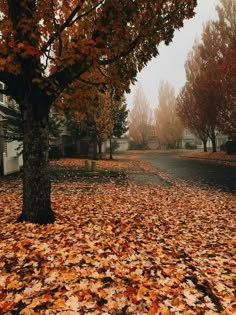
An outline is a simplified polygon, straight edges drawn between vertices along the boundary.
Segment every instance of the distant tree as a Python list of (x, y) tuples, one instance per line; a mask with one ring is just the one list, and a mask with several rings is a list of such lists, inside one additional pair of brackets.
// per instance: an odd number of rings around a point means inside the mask
[(119, 138), (128, 131), (128, 115), (129, 111), (127, 108), (127, 104), (125, 99), (124, 96), (115, 101), (119, 103), (117, 111), (116, 109), (113, 114), (112, 113), (114, 125), (113, 126), (113, 131), (112, 135), (115, 137)]
[(192, 133), (202, 140), (204, 149), (204, 152), (207, 152), (207, 143), (209, 131), (208, 130), (208, 126), (205, 121), (201, 119), (201, 113), (195, 99), (194, 94), (192, 90), (191, 86), (188, 81), (181, 90), (177, 98), (177, 113), (181, 120), (184, 127), (188, 128)]
[[(187, 82), (185, 92), (191, 93), (191, 104), (188, 104), (191, 108), (192, 119), (188, 115), (183, 113), (184, 110), (188, 112), (186, 105), (178, 109), (183, 119), (184, 116), (185, 125), (187, 122), (190, 128), (196, 127), (195, 133), (200, 134), (199, 129), (201, 127), (204, 136), (206, 131), (207, 131), (212, 143), (212, 151), (216, 152), (216, 131), (218, 123), (220, 109), (222, 105), (222, 89), (220, 77), (220, 73), (218, 69), (221, 57), (219, 53), (219, 34), (212, 22), (208, 22), (204, 27), (202, 37), (202, 41), (195, 43), (192, 50), (189, 54), (185, 64)], [(196, 122), (193, 126), (192, 120), (196, 118)], [(182, 94), (182, 106), (184, 99)], [(189, 97), (184, 100), (187, 101)], [(188, 117), (189, 122), (186, 121)]]
[(224, 92), (223, 96), (222, 105), (220, 109), (220, 118), (218, 122), (219, 129), (220, 129), (226, 134), (230, 137), (236, 139), (236, 49), (231, 51), (231, 49), (227, 51), (224, 57), (224, 61), (220, 67), (220, 71), (222, 72), (222, 89)]
[[(112, 90), (111, 93), (111, 104), (112, 112), (111, 112), (113, 124), (112, 134), (110, 136), (110, 152), (109, 150), (110, 155), (110, 159), (112, 159), (112, 155), (115, 144), (118, 145), (118, 144), (117, 140), (113, 141), (112, 140), (113, 135), (114, 137), (119, 138), (128, 131), (128, 115), (129, 111), (127, 109), (127, 104), (124, 95), (121, 96), (117, 90), (116, 92)], [(113, 144), (114, 141), (114, 146)]]
[(212, 144), (212, 150), (216, 152), (216, 131), (221, 130), (232, 138), (236, 137), (236, 46), (236, 6), (234, 0), (221, 0), (219, 6), (217, 6), (218, 18), (216, 21), (210, 21), (204, 26), (201, 41), (195, 44), (187, 59), (185, 67), (187, 81), (178, 98), (178, 111), (182, 119), (187, 126), (204, 141), (206, 141), (206, 133), (211, 140)]
[(199, 64), (200, 70), (200, 76), (197, 77), (195, 87), (195, 95), (198, 101), (199, 105), (202, 109), (202, 113), (204, 110), (204, 117), (207, 121), (209, 132), (209, 137), (212, 143), (212, 151), (215, 152), (216, 150), (216, 131), (218, 128), (221, 117), (220, 113), (221, 113), (223, 105), (224, 93), (222, 86), (222, 72), (219, 70), (223, 60), (223, 55), (221, 51), (222, 44), (222, 40), (221, 36), (216, 27), (214, 22), (210, 21), (203, 27), (202, 41), (199, 46), (201, 61)]
[(176, 147), (178, 139), (182, 136), (183, 130), (183, 126), (177, 114), (176, 107), (176, 98), (175, 93), (173, 88), (168, 81), (161, 81), (159, 89), (158, 104), (155, 111), (155, 126), (159, 140), (162, 144), (163, 143), (167, 144), (167, 148)]
[(98, 158), (97, 153), (97, 145), (99, 149), (99, 157), (101, 157), (101, 152), (102, 154), (101, 147), (103, 142), (105, 142), (112, 133), (114, 124), (112, 118), (112, 110), (110, 100), (110, 95), (108, 90), (105, 94), (100, 94), (98, 97), (98, 101), (97, 106), (94, 106), (94, 110), (89, 112), (88, 121), (89, 119), (92, 124), (92, 135), (91, 140), (93, 144), (93, 158), (96, 159)]
[(130, 136), (132, 137), (136, 144), (139, 144), (141, 148), (145, 149), (147, 147), (148, 135), (152, 121), (152, 113), (150, 108), (146, 97), (143, 90), (142, 85), (141, 87), (140, 83), (134, 95), (133, 106), (129, 114), (129, 124), (128, 122)]
[[(75, 143), (86, 135), (90, 138), (89, 145), (93, 152), (93, 158), (95, 159), (100, 158), (102, 154), (101, 149), (103, 141), (104, 142), (113, 135), (119, 137), (127, 131), (127, 118), (128, 112), (126, 109), (126, 104), (122, 96), (123, 90), (120, 88), (114, 88), (111, 84), (105, 88), (102, 92), (98, 92), (100, 88), (95, 84), (92, 84), (89, 88), (84, 82), (76, 82), (67, 95), (58, 101), (56, 106), (63, 112), (66, 117), (66, 125), (69, 132), (74, 138)], [(119, 82), (115, 83), (119, 86)], [(84, 85), (85, 85), (85, 89), (83, 89)]]
[(219, 71), (221, 72), (221, 81), (223, 94), (223, 98), (222, 105), (220, 111), (220, 118), (218, 123), (219, 127), (223, 132), (227, 134), (232, 138), (236, 138), (236, 18), (235, 20), (236, 12), (236, 4), (234, 0), (221, 0), (219, 5), (216, 7), (218, 14), (218, 19), (215, 23), (215, 26), (220, 35), (221, 41), (221, 48), (220, 52), (223, 57), (223, 59), (219, 67)]
[(216, 8), (218, 15), (218, 19), (214, 22), (216, 27), (220, 34), (221, 38), (221, 43), (223, 44), (221, 48), (224, 50), (228, 50), (228, 48), (233, 49), (235, 49), (236, 43), (236, 39), (235, 35), (236, 31), (236, 21), (235, 16), (236, 8), (236, 4), (234, 0), (220, 0), (218, 6), (217, 4)]
[[(96, 94), (84, 95), (83, 99), (91, 103), (86, 107), (84, 103), (80, 104), (81, 99), (77, 100), (79, 106), (74, 106), (74, 110), (67, 111), (67, 105), (66, 103), (63, 105), (65, 109), (66, 123), (67, 128), (70, 133), (74, 138), (75, 143), (85, 136), (89, 137), (88, 144), (87, 154), (92, 153), (93, 159), (98, 159), (101, 155), (101, 148), (102, 142), (106, 141), (109, 136), (112, 132), (113, 126), (113, 122), (111, 116), (111, 108), (109, 96), (109, 92), (100, 93), (95, 87)], [(99, 151), (98, 153), (97, 147), (99, 147)]]

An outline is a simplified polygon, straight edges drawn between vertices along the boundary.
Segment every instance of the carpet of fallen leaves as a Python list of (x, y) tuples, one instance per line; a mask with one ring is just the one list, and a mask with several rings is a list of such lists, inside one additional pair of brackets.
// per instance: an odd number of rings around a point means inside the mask
[[(230, 194), (191, 186), (181, 183), (168, 187), (157, 185), (137, 185), (124, 179), (123, 181), (112, 178), (105, 183), (98, 179), (93, 181), (84, 179), (80, 181), (57, 181), (52, 184), (52, 203), (57, 219), (54, 224), (44, 226), (27, 223), (14, 223), (21, 210), (21, 179), (0, 179), (0, 314), (15, 315), (57, 314), (66, 315), (87, 314), (120, 315), (131, 314), (135, 315), (206, 314), (236, 314), (235, 291), (235, 223), (236, 197)], [(134, 157), (127, 157), (112, 161), (97, 161), (97, 167), (103, 169), (129, 170), (130, 172), (151, 171), (151, 167), (146, 163), (140, 162)], [(54, 167), (83, 167), (84, 160), (71, 159), (54, 162)]]

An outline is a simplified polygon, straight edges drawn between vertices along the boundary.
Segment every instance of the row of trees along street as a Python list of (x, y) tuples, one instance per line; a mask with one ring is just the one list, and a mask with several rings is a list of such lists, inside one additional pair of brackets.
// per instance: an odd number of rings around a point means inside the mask
[(157, 141), (156, 146), (159, 146), (164, 143), (168, 148), (176, 146), (177, 142), (181, 137), (183, 132), (183, 126), (177, 114), (176, 107), (176, 97), (174, 91), (174, 89), (169, 82), (162, 81), (159, 86), (158, 101), (158, 105), (153, 112), (150, 107), (141, 85), (140, 84), (134, 96), (133, 108), (130, 112), (129, 119), (129, 132), (135, 143), (139, 147), (143, 149), (147, 148), (149, 138), (153, 131), (156, 136)]
[(208, 138), (211, 140), (213, 153), (216, 151), (216, 133), (221, 132), (236, 141), (236, 17), (236, 2), (233, 0), (221, 0), (219, 6), (217, 6), (218, 17), (216, 20), (207, 22), (204, 26), (201, 40), (197, 40), (188, 56), (185, 64), (186, 74), (186, 83), (176, 98), (173, 87), (167, 82), (160, 82), (157, 106), (153, 114), (141, 87), (139, 87), (134, 98), (133, 107), (130, 113), (129, 120), (129, 124), (130, 134), (136, 143), (145, 149), (152, 125), (154, 129), (159, 143), (165, 143), (168, 147), (172, 147), (177, 144), (183, 133), (183, 128), (186, 127), (202, 141), (204, 145), (204, 151), (207, 151), (207, 142)]
[(216, 151), (216, 132), (220, 131), (227, 135), (232, 139), (236, 139), (236, 4), (234, 0), (221, 0), (221, 5), (217, 7), (218, 17), (217, 21), (209, 21), (204, 27), (201, 40), (195, 42), (194, 46), (187, 59), (185, 66), (187, 80), (179, 95), (177, 100), (178, 106), (178, 113), (184, 124), (203, 141), (205, 151), (208, 136), (212, 143), (213, 151)]
[[(130, 83), (134, 81), (136, 75), (152, 57), (158, 54), (158, 44), (163, 41), (167, 44), (173, 39), (174, 30), (183, 26), (183, 19), (193, 17), (197, 1), (175, 0), (161, 2), (152, 0), (144, 1), (107, 1), (103, 0), (79, 1), (72, 0), (58, 1), (13, 0), (11, 1), (0, 1), (0, 21), (1, 25), (0, 42), (0, 81), (5, 84), (5, 88), (0, 92), (12, 97), (19, 106), (23, 122), (23, 161), (24, 165), (23, 186), (23, 207), (19, 221), (27, 221), (35, 223), (47, 223), (54, 222), (55, 216), (51, 207), (50, 192), (50, 183), (48, 173), (48, 124), (50, 110), (59, 103), (63, 106), (73, 91), (85, 101), (78, 104), (89, 109), (91, 105), (90, 100), (90, 92), (86, 93), (87, 85), (96, 86), (96, 91), (103, 92), (107, 86), (116, 88), (122, 91), (127, 91)], [(83, 84), (81, 89), (77, 88), (77, 84)], [(70, 110), (71, 102), (68, 108)]]

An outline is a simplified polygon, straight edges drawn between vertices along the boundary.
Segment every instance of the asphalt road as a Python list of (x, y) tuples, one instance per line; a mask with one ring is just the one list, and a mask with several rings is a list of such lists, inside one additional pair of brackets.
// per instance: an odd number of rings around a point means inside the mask
[(236, 194), (236, 166), (214, 163), (210, 161), (206, 160), (199, 160), (185, 157), (181, 155), (185, 154), (187, 153), (179, 152), (167, 152), (163, 153), (150, 153), (142, 155), (142, 160), (149, 162), (158, 170), (168, 173), (176, 178), (180, 178), (186, 181), (191, 184), (204, 185), (208, 185), (217, 189), (235, 194)]

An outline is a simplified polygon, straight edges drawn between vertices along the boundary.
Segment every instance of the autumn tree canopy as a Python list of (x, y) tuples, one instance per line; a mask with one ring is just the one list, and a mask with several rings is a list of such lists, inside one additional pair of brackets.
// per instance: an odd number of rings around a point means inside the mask
[[(56, 98), (74, 79), (79, 78), (93, 66), (103, 66), (118, 61), (120, 70), (118, 74), (126, 74), (126, 79), (134, 79), (137, 71), (141, 69), (150, 58), (158, 53), (157, 44), (162, 41), (169, 43), (173, 36), (174, 29), (182, 26), (184, 18), (192, 16), (196, 0), (168, 1), (160, 5), (153, 1), (106, 1), (102, 0), (84, 1), (37, 1), (29, 0), (13, 1), (1, 1), (0, 5), (1, 19), (1, 43), (0, 47), (1, 57), (0, 62), (2, 75), (1, 79), (7, 84), (9, 93), (21, 104), (21, 93), (10, 86), (12, 81), (20, 87), (25, 87), (26, 83), (31, 83), (33, 89), (49, 96), (50, 101)], [(116, 72), (119, 67), (114, 67)], [(128, 55), (132, 52), (132, 58)]]
[(200, 139), (202, 140), (205, 153), (207, 150), (208, 130), (208, 126), (205, 122), (205, 121), (201, 119), (201, 113), (193, 94), (193, 88), (190, 83), (191, 82), (187, 82), (181, 90), (177, 98), (177, 113), (184, 127), (188, 128), (194, 134)]
[[(219, 36), (212, 22), (208, 22), (204, 27), (201, 42), (196, 42), (191, 52), (188, 57), (185, 65), (187, 81), (186, 87), (191, 90), (193, 103), (189, 105), (192, 109), (191, 113), (195, 121), (194, 125), (197, 129), (195, 133), (199, 133), (199, 127), (202, 126), (202, 130), (207, 130), (207, 136), (211, 139), (213, 151), (216, 151), (216, 137), (217, 123), (219, 119), (219, 112), (222, 105), (222, 93), (220, 73), (218, 70), (219, 63), (220, 61), (216, 54), (219, 50)], [(183, 111), (183, 106), (180, 111)]]
[(187, 81), (178, 99), (178, 111), (185, 124), (193, 131), (198, 134), (205, 143), (207, 137), (211, 138), (213, 151), (216, 151), (216, 133), (219, 129), (234, 139), (236, 135), (236, 105), (235, 100), (236, 94), (235, 85), (236, 49), (236, 24), (235, 20), (236, 12), (235, 0), (221, 0), (219, 6), (217, 6), (218, 18), (216, 21), (210, 21), (204, 26), (201, 41), (196, 43), (188, 57), (186, 63), (186, 75)]
[(182, 135), (183, 128), (179, 118), (177, 114), (176, 107), (176, 98), (174, 89), (168, 81), (162, 81), (159, 87), (158, 104), (155, 110), (155, 126), (160, 143), (165, 143), (169, 147), (175, 147), (177, 141)]
[[(67, 90), (67, 93), (63, 92), (54, 105), (55, 108), (61, 113), (66, 116), (66, 124), (69, 131), (74, 137), (75, 142), (80, 138), (86, 135), (90, 138), (89, 142), (90, 150), (93, 146), (93, 158), (96, 159), (101, 156), (101, 147), (103, 142), (113, 135), (119, 137), (127, 131), (127, 120), (128, 111), (126, 108), (127, 105), (124, 98), (123, 91), (123, 83), (117, 80), (115, 88), (114, 86), (114, 82), (109, 82), (104, 90), (100, 92), (98, 86), (102, 86), (107, 78), (98, 73), (95, 79), (93, 75), (93, 81), (89, 81), (89, 83), (81, 82), (78, 80), (71, 85)], [(99, 148), (99, 157), (97, 154), (97, 145)], [(87, 152), (88, 155), (88, 147)]]
[(112, 1), (102, 0), (81, 1), (69, 0), (60, 1), (32, 0), (0, 0), (0, 81), (5, 83), (4, 93), (12, 96), (19, 105), (23, 117), (24, 133), (24, 149), (23, 210), (20, 220), (42, 223), (54, 222), (55, 218), (50, 203), (50, 182), (47, 174), (48, 156), (48, 117), (50, 108), (59, 95), (76, 79), (82, 80), (94, 68), (104, 69), (109, 67), (111, 76), (123, 78), (127, 86), (150, 59), (158, 54), (158, 44), (163, 41), (167, 44), (171, 41), (175, 29), (183, 26), (183, 20), (193, 16), (197, 0), (172, 0), (164, 1), (144, 0), (136, 1), (116, 0)]
[(223, 94), (223, 99), (222, 106), (220, 110), (220, 118), (218, 124), (220, 129), (231, 137), (236, 139), (236, 18), (235, 20), (236, 12), (236, 4), (234, 0), (221, 0), (221, 5), (217, 6), (218, 18), (219, 19), (215, 22), (215, 26), (220, 35), (221, 41), (221, 53), (223, 56), (223, 60), (219, 66), (219, 70), (221, 74), (221, 83)]
[(129, 114), (129, 131), (130, 135), (133, 139), (136, 144), (139, 144), (142, 149), (147, 148), (147, 143), (151, 125), (152, 121), (152, 112), (149, 105), (145, 94), (141, 85), (140, 83), (134, 95), (133, 106)]
[(113, 124), (113, 130), (112, 135), (119, 138), (128, 131), (128, 115), (129, 111), (127, 108), (127, 104), (124, 96), (120, 97), (117, 97), (119, 98), (114, 100), (115, 104), (115, 109), (112, 114)]
[[(178, 99), (178, 112), (184, 123), (196, 134), (200, 135), (204, 143), (205, 131), (207, 131), (207, 138), (209, 137), (212, 141), (213, 151), (216, 151), (216, 131), (219, 114), (219, 110), (222, 105), (222, 90), (220, 85), (220, 81), (218, 67), (218, 61), (215, 60), (215, 47), (214, 43), (218, 43), (212, 33), (212, 24), (209, 23), (205, 26), (203, 36), (204, 40), (201, 42), (196, 42), (191, 52), (188, 56), (185, 66), (186, 70), (186, 75), (187, 81), (181, 95)], [(213, 47), (205, 45), (207, 39), (213, 46)]]

